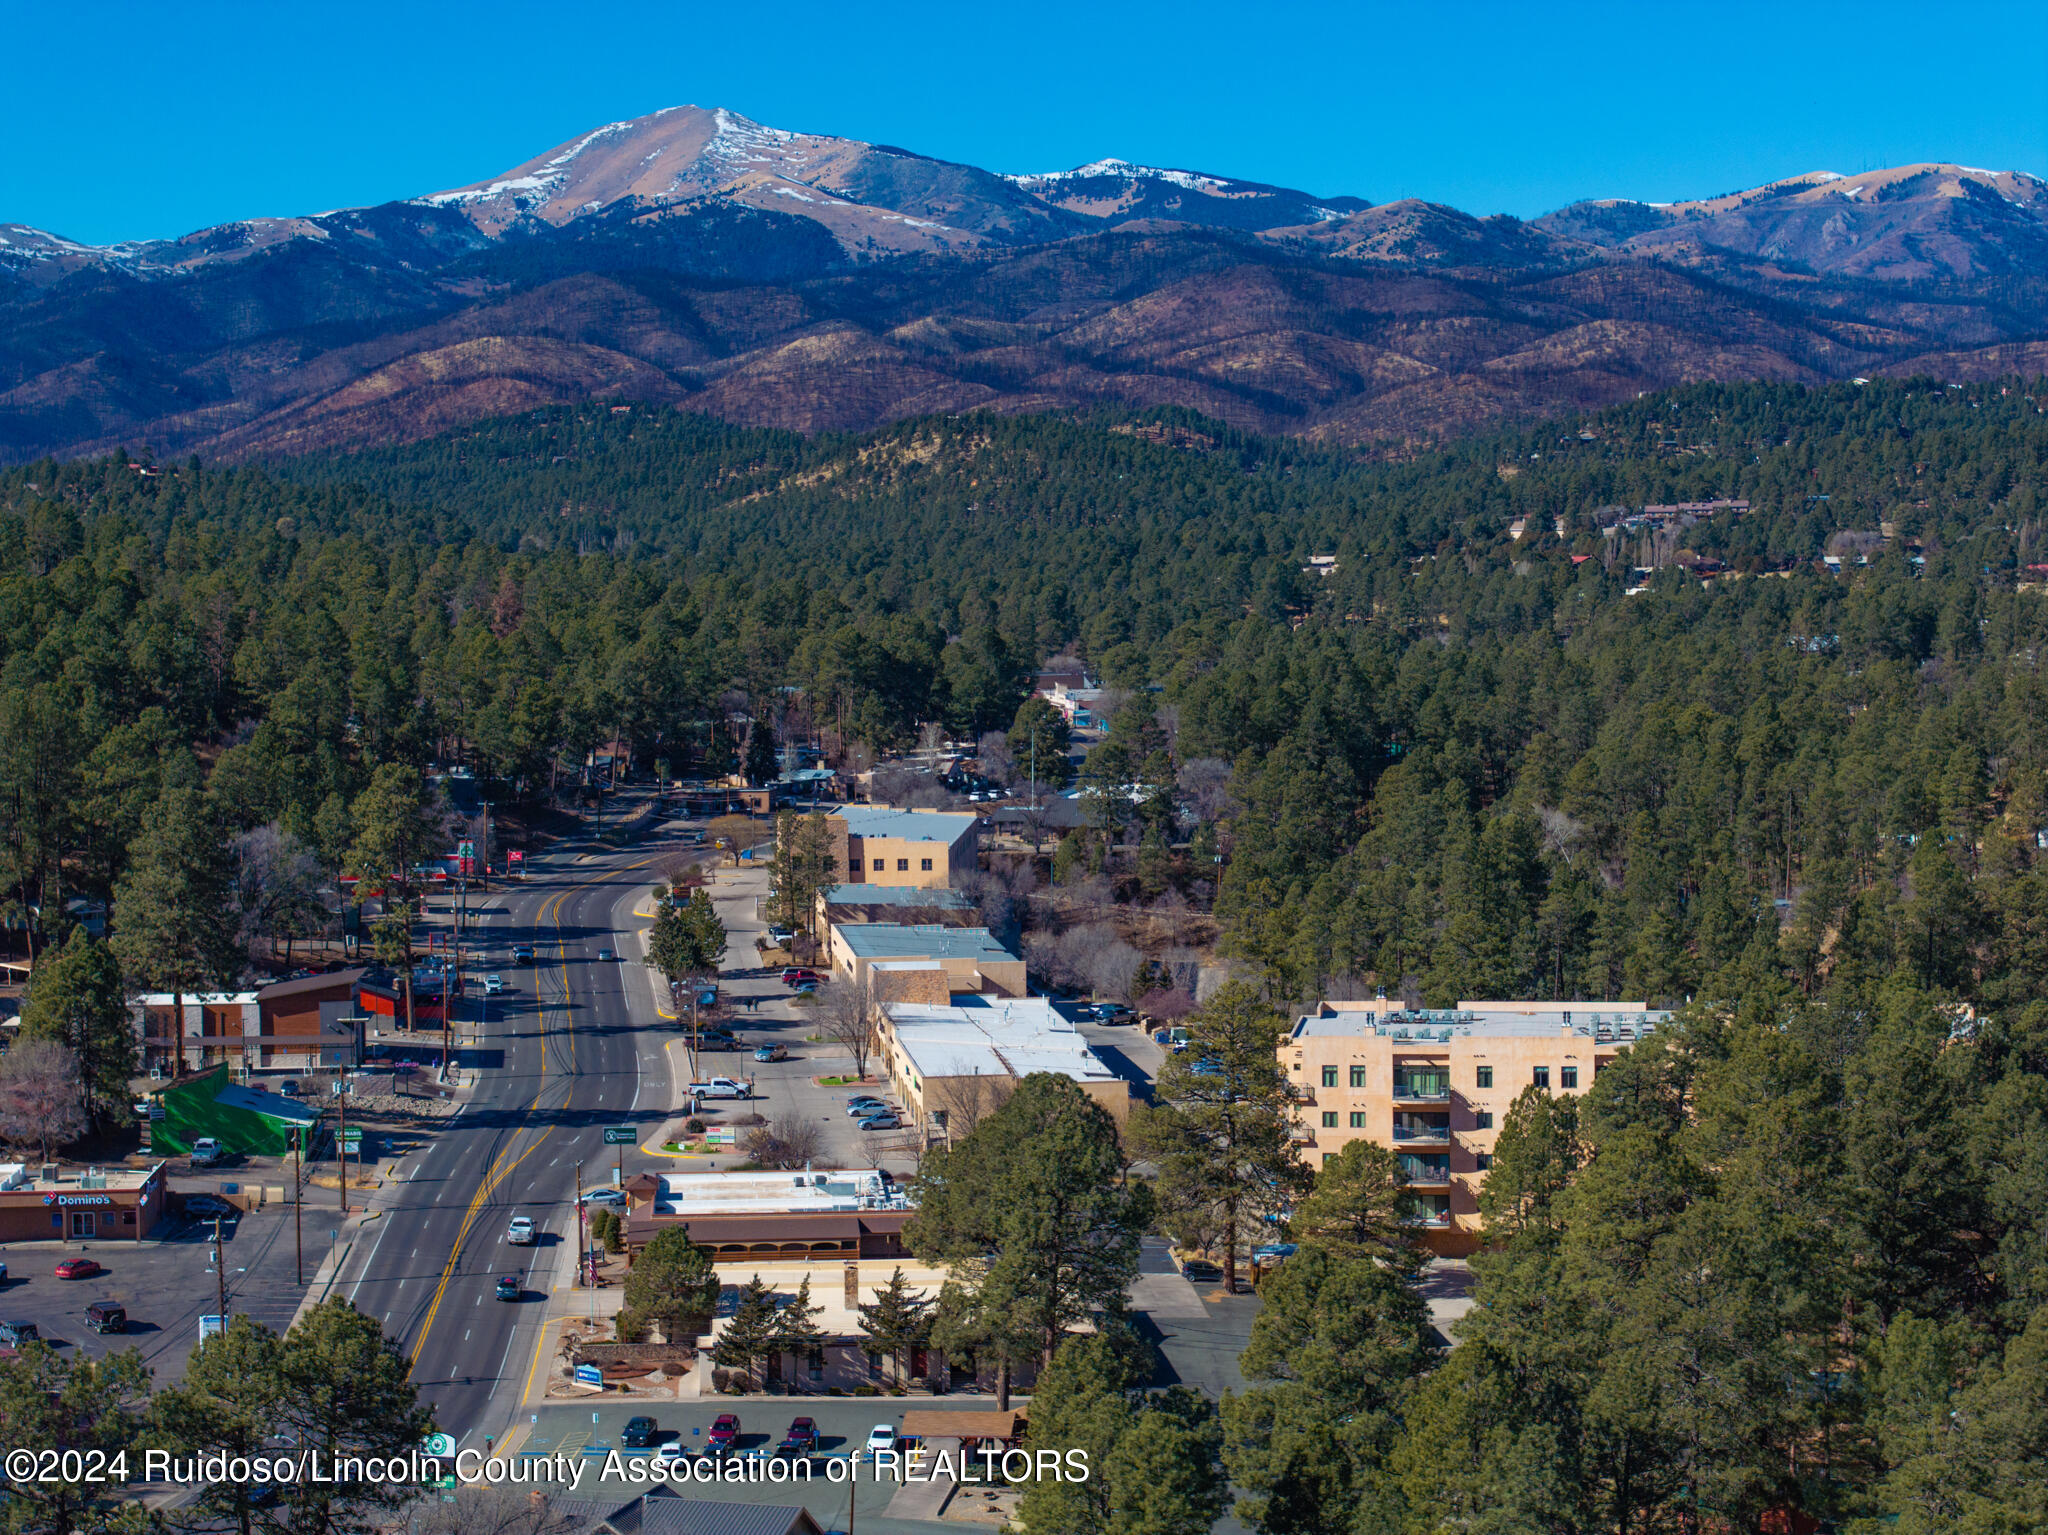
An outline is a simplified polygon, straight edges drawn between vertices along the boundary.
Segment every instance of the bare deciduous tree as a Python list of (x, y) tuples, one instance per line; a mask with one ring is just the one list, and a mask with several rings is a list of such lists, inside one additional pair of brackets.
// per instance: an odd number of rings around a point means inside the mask
[(0, 1059), (0, 1140), (38, 1147), (43, 1161), (48, 1162), (56, 1148), (83, 1135), (87, 1123), (79, 1089), (81, 1070), (77, 1052), (53, 1040), (23, 1040)]
[(293, 940), (312, 936), (324, 929), (329, 915), (319, 893), (326, 874), (311, 851), (274, 822), (237, 836), (232, 843), (235, 865), (234, 898), (241, 944), (252, 962), (268, 963), (282, 941), (288, 963)]
[(1006, 733), (1002, 731), (988, 731), (979, 738), (976, 749), (976, 758), (980, 773), (986, 778), (1000, 785), (1007, 786), (1015, 782), (1018, 774)]
[(767, 1124), (754, 1129), (743, 1139), (742, 1148), (750, 1159), (767, 1167), (786, 1169), (804, 1168), (817, 1159), (823, 1151), (823, 1137), (818, 1124), (795, 1113), (785, 1113)]
[(1222, 758), (1207, 757), (1193, 759), (1183, 765), (1178, 775), (1178, 792), (1201, 822), (1212, 822), (1227, 814), (1234, 808), (1227, 786), (1232, 772), (1231, 764)]
[(475, 1485), (460, 1488), (454, 1497), (426, 1505), (415, 1526), (418, 1535), (566, 1535), (578, 1526), (577, 1519), (555, 1510), (544, 1495), (511, 1488)]
[(1015, 1079), (1008, 1076), (987, 1075), (930, 1080), (926, 1084), (924, 1098), (927, 1111), (945, 1114), (945, 1130), (949, 1144), (956, 1143), (972, 1132), (980, 1123), (1001, 1108), (1015, 1090)]
[(865, 978), (859, 981), (838, 980), (821, 989), (812, 1004), (820, 1035), (828, 1042), (846, 1050), (852, 1058), (856, 1077), (864, 1079), (875, 1040), (874, 1028), (876, 1003), (871, 979)]

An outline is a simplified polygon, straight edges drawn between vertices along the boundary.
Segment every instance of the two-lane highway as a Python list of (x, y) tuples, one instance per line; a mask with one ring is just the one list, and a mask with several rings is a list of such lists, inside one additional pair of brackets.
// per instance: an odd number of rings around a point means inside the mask
[[(464, 1442), (502, 1433), (512, 1420), (545, 1322), (548, 1291), (571, 1282), (575, 1246), (574, 1193), (577, 1164), (584, 1163), (586, 1181), (608, 1178), (602, 1126), (640, 1119), (641, 1030), (630, 1014), (620, 948), (645, 852), (565, 852), (530, 863), (528, 879), (509, 896), (507, 917), (490, 919), (496, 945), (534, 944), (535, 966), (500, 968), (514, 989), (490, 1003), (490, 1018), (464, 1072), (480, 1069), (473, 1095), (431, 1141), (400, 1164), (400, 1181), (384, 1189), (380, 1215), (362, 1227), (336, 1289), (379, 1320), (410, 1357), (421, 1399), (434, 1405), (440, 1427)], [(532, 1247), (510, 1245), (506, 1228), (517, 1213), (531, 1216), (542, 1235)], [(496, 1300), (497, 1280), (508, 1273), (521, 1276), (522, 1300)], [(647, 1088), (650, 1118), (666, 1110), (668, 1085), (659, 1079)]]

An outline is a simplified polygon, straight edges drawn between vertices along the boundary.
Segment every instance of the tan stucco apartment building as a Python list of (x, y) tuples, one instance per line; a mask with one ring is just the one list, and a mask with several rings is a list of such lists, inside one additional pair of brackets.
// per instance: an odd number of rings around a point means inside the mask
[(957, 874), (977, 868), (979, 819), (973, 814), (849, 805), (833, 808), (826, 815), (839, 874), (844, 883), (940, 888), (950, 886)]
[(1396, 1151), (1422, 1208), (1426, 1239), (1439, 1253), (1462, 1254), (1476, 1248), (1480, 1229), (1477, 1204), (1500, 1124), (1517, 1095), (1532, 1084), (1563, 1095), (1584, 1092), (1600, 1069), (1670, 1016), (1638, 1002), (1466, 1001), (1449, 1010), (1411, 1010), (1383, 999), (1324, 1003), (1299, 1019), (1279, 1048), (1280, 1068), (1299, 1094), (1296, 1138), (1311, 1166), (1319, 1166), (1353, 1141), (1364, 1137)]

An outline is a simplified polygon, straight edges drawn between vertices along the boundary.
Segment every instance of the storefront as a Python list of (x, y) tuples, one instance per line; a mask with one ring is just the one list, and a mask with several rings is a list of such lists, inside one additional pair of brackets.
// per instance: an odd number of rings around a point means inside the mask
[(139, 1240), (149, 1235), (166, 1210), (166, 1185), (163, 1163), (149, 1169), (67, 1170), (53, 1180), (33, 1178), (22, 1164), (0, 1165), (0, 1243), (57, 1240)]

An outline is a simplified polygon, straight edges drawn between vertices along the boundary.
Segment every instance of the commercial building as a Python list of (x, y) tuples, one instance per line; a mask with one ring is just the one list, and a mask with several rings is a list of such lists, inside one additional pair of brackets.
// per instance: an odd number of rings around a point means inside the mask
[(822, 1535), (822, 1527), (803, 1506), (686, 1498), (669, 1487), (659, 1485), (629, 1500), (611, 1503), (551, 1501), (547, 1511), (569, 1535)]
[(1129, 1112), (1129, 1083), (1107, 1067), (1068, 1020), (1041, 997), (993, 998), (976, 996), (957, 999), (951, 1004), (891, 1003), (882, 1006), (876, 1027), (876, 1058), (896, 1097), (917, 1125), (929, 1131), (958, 1127), (991, 1111), (1017, 1082), (1034, 1073), (1048, 1072), (1066, 1076), (1122, 1123)]
[(167, 1202), (164, 1163), (143, 1170), (125, 1168), (66, 1170), (50, 1178), (41, 1178), (25, 1163), (0, 1164), (0, 1243), (63, 1239), (139, 1239), (148, 1236), (164, 1213)]
[(752, 1264), (904, 1258), (901, 1233), (914, 1211), (898, 1187), (873, 1170), (802, 1172), (713, 1172), (658, 1175), (627, 1189), (634, 1202), (623, 1234), (630, 1255), (637, 1255), (657, 1231), (679, 1225), (719, 1263)]
[[(836, 979), (857, 985), (868, 980), (874, 966), (885, 965), (900, 973), (906, 965), (941, 973), (936, 982), (948, 993), (993, 993), (1014, 998), (1026, 995), (1026, 963), (996, 940), (986, 928), (878, 923), (833, 924), (827, 931), (828, 962)], [(878, 992), (887, 984), (877, 980)]]
[(862, 884), (834, 884), (820, 888), (817, 900), (817, 916), (820, 929), (839, 924), (884, 923), (904, 925), (968, 927), (980, 924), (975, 903), (962, 892), (951, 888)]
[(1481, 1227), (1477, 1205), (1501, 1122), (1519, 1093), (1532, 1085), (1560, 1095), (1583, 1093), (1607, 1062), (1645, 1037), (1670, 1015), (1637, 1002), (1464, 1001), (1451, 1010), (1411, 1010), (1383, 999), (1326, 1003), (1299, 1018), (1278, 1051), (1282, 1072), (1298, 1093), (1296, 1140), (1313, 1166), (1329, 1160), (1355, 1140), (1368, 1139), (1395, 1151), (1422, 1212), (1420, 1220), (1431, 1248), (1451, 1255), (1476, 1248)]
[(835, 864), (844, 883), (942, 888), (950, 885), (957, 874), (977, 867), (979, 820), (972, 814), (848, 805), (834, 808), (826, 814)]
[(376, 1000), (367, 996), (387, 973), (352, 968), (278, 983), (256, 990), (227, 993), (145, 994), (130, 1001), (145, 1069), (154, 1076), (173, 1076), (227, 1062), (248, 1070), (309, 1070), (361, 1063), (360, 1019), (366, 1008), (376, 1010)]

